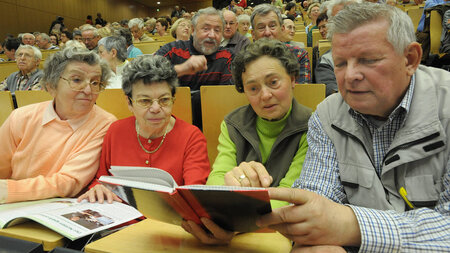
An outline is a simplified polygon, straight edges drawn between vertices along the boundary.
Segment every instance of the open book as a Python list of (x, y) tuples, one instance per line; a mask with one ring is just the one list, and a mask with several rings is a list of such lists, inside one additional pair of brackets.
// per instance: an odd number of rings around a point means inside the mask
[(230, 231), (247, 232), (257, 230), (256, 221), (258, 216), (271, 212), (270, 200), (267, 189), (261, 188), (221, 186), (195, 185), (178, 186), (170, 174), (160, 169), (144, 167), (126, 167), (112, 166), (110, 170), (113, 176), (103, 176), (98, 180), (106, 185), (120, 197), (136, 208), (147, 217), (174, 224), (180, 225), (183, 219), (193, 221), (201, 225), (200, 217), (208, 217), (223, 228)]
[(4, 228), (30, 220), (37, 222), (57, 232), (71, 240), (75, 240), (80, 238), (124, 223), (142, 216), (136, 209), (128, 205), (116, 202), (109, 204), (90, 203), (84, 200), (78, 204), (77, 199), (67, 198), (54, 198), (35, 201), (31, 201), (0, 205), (0, 228)]

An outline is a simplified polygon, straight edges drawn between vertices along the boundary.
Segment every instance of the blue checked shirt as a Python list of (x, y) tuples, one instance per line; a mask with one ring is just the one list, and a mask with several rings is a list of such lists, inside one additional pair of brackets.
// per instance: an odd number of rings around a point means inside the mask
[[(444, 191), (440, 193), (440, 198), (434, 210), (422, 208), (400, 213), (393, 210), (384, 211), (350, 205), (357, 218), (361, 233), (361, 239), (360, 252), (450, 252), (450, 162), (449, 160), (443, 180)], [(324, 130), (317, 114), (313, 114), (309, 122), (309, 128), (307, 136), (309, 147), (300, 177), (294, 183), (293, 187), (305, 189), (313, 191), (341, 204), (349, 204), (345, 194), (344, 188), (340, 180), (339, 169), (335, 147)], [(414, 75), (410, 86), (398, 107), (392, 112), (387, 121), (380, 126), (375, 126), (369, 118), (350, 109), (351, 116), (363, 127), (367, 127), (372, 135), (373, 153), (377, 173), (380, 175), (383, 158), (394, 138), (396, 131), (401, 128), (410, 106), (414, 89)]]

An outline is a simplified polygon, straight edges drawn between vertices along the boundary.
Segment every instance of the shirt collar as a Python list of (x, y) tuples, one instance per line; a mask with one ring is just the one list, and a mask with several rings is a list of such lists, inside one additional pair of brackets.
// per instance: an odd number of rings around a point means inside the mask
[(19, 70), (18, 74), (19, 72), (19, 76), (21, 76), (29, 78), (34, 74), (39, 71), (39, 68), (36, 68), (35, 70), (24, 75), (23, 76), (22, 72)]
[(57, 114), (55, 110), (54, 105), (55, 101), (54, 100), (50, 103), (49, 103), (44, 113), (42, 123), (43, 126), (54, 120), (57, 121), (65, 122), (71, 127), (73, 131), (75, 131), (79, 128), (88, 120), (89, 116), (95, 108), (91, 108), (93, 109), (87, 114), (81, 117), (75, 119), (61, 120), (59, 116)]

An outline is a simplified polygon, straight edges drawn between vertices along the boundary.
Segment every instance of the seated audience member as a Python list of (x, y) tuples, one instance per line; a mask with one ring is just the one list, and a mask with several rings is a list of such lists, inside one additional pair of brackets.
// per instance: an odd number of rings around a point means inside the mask
[[(445, 3), (445, 0), (428, 0), (424, 2), (426, 3), (425, 4), (423, 10), (424, 10), (420, 20), (417, 28), (417, 32), (423, 32), (425, 24), (426, 15), (425, 14), (425, 10), (435, 6), (440, 5)], [(420, 39), (419, 37), (418, 39)]]
[(16, 52), (16, 61), (19, 71), (13, 73), (6, 78), (0, 85), (0, 90), (5, 90), (9, 91), (14, 95), (16, 90), (42, 90), (41, 86), (40, 81), (44, 74), (38, 67), (42, 58), (42, 54), (39, 49), (33, 46), (27, 45), (20, 45)]
[(79, 42), (84, 44), (82, 39), (82, 35), (80, 30), (74, 30), (73, 33), (73, 40), (79, 41)]
[(0, 203), (5, 203), (41, 199), (55, 197), (74, 197), (91, 181), (98, 168), (102, 142), (109, 126), (116, 118), (94, 104), (98, 95), (103, 88), (109, 74), (109, 69), (106, 63), (102, 63), (99, 56), (92, 52), (72, 48), (68, 48), (63, 51), (54, 53), (46, 62), (42, 81), (49, 93), (54, 97), (53, 101), (48, 101), (19, 108), (13, 111), (0, 128), (0, 194)]
[[(128, 99), (128, 105), (134, 116), (114, 122), (108, 130), (103, 143), (100, 166), (96, 176), (109, 175), (110, 166), (134, 166), (155, 167), (166, 171), (171, 174), (178, 185), (193, 184), (204, 184), (210, 171), (210, 166), (207, 153), (206, 139), (199, 129), (172, 115), (175, 91), (178, 84), (177, 74), (170, 62), (165, 57), (148, 55), (137, 58), (130, 62), (123, 71), (123, 89)], [(97, 200), (102, 203), (105, 197), (109, 202), (120, 199), (104, 186), (94, 181), (89, 191), (79, 197), (79, 200), (86, 198), (93, 202)]]
[(316, 22), (318, 17), (320, 13), (320, 3), (315, 2), (315, 3), (310, 4), (307, 10), (307, 16), (310, 18), (311, 22), (312, 23), (308, 24), (305, 28), (305, 31), (307, 34), (313, 29), (317, 28), (317, 24)]
[(290, 19), (288, 18), (284, 18), (286, 19), (283, 19), (282, 31), (283, 37), (281, 40), (287, 44), (301, 48), (305, 48), (305, 46), (303, 42), (301, 42), (293, 41), (293, 40), (295, 33), (295, 26), (294, 22)]
[(192, 17), (191, 13), (187, 12), (183, 13), (182, 19), (183, 18), (184, 18), (188, 20), (191, 20)]
[(52, 34), (48, 36), (50, 37), (50, 42), (53, 46), (57, 46), (58, 48), (59, 44), (59, 40), (57, 35), (56, 34)]
[(269, 189), (271, 198), (291, 202), (291, 206), (278, 209), (260, 219), (258, 224), (263, 227), (268, 226), (280, 232), (295, 243), (294, 251), (321, 252), (347, 252), (340, 246), (350, 246), (346, 250), (364, 252), (450, 252), (450, 160), (450, 102), (448, 96), (450, 89), (450, 72), (419, 65), (422, 53), (421, 47), (416, 41), (413, 24), (407, 14), (398, 8), (382, 4), (364, 3), (360, 4), (350, 4), (330, 20), (328, 30), (339, 88), (339, 93), (332, 95), (319, 105), (310, 120), (307, 138), (309, 146), (300, 178), (292, 186), (301, 189)]
[[(321, 35), (322, 39), (325, 40), (327, 39), (327, 31), (328, 17), (326, 13), (321, 13), (318, 17), (316, 23), (317, 21), (317, 26)], [(315, 44), (314, 46), (316, 46)]]
[[(281, 41), (283, 38), (282, 26), (282, 22), (283, 22), (280, 10), (276, 7), (272, 5), (266, 4), (260, 4), (254, 8), (251, 18), (251, 23), (253, 28), (252, 33), (254, 40), (257, 40), (263, 38), (275, 39)], [(301, 48), (292, 45), (286, 44), (286, 45), (296, 57), (300, 65), (299, 66), (300, 72), (298, 76), (296, 82), (301, 84), (302, 83), (311, 83), (311, 74), (310, 63), (307, 51)]]
[(442, 30), (441, 41), (441, 45), (439, 51), (441, 53), (445, 53), (450, 54), (450, 10), (448, 10), (444, 13), (443, 18), (442, 25), (443, 29)]
[(155, 27), (156, 25), (156, 20), (155, 18), (152, 18), (148, 19), (148, 20), (144, 22), (144, 29), (149, 33), (153, 35), (156, 33)]
[(201, 116), (200, 95), (199, 91), (201, 85), (225, 85), (232, 84), (231, 75), (231, 68), (232, 52), (225, 48), (219, 49), (223, 34), (224, 21), (221, 12), (212, 7), (209, 7), (204, 9), (200, 9), (192, 19), (193, 29), (193, 33), (189, 41), (175, 41), (168, 43), (160, 48), (155, 54), (163, 56), (169, 59), (177, 72), (181, 86), (186, 86), (190, 87), (192, 94), (192, 103), (193, 121), (194, 125), (201, 127)]
[(81, 29), (82, 41), (86, 46), (86, 48), (97, 53), (98, 51), (98, 42), (101, 38), (101, 37), (98, 33), (97, 29), (95, 27), (88, 25), (86, 25)]
[(138, 18), (133, 18), (128, 22), (128, 26), (133, 36), (133, 43), (140, 42), (154, 41), (154, 40), (145, 34), (144, 25), (144, 23), (142, 19)]
[(40, 34), (36, 36), (36, 43), (38, 47), (42, 50), (51, 50), (58, 49), (60, 48), (56, 46), (51, 44), (50, 40), (50, 36), (45, 33), (40, 33)]
[(221, 46), (226, 48), (230, 50), (234, 54), (238, 53), (239, 51), (250, 43), (250, 40), (245, 36), (237, 32), (238, 22), (237, 24), (236, 14), (233, 12), (225, 9), (222, 13), (225, 23), (223, 34), (223, 38), (221, 44)]
[(35, 36), (33, 34), (29, 33), (24, 33), (22, 36), (22, 44), (27, 45), (34, 46), (35, 44)]
[(102, 27), (106, 25), (107, 23), (107, 21), (103, 19), (101, 13), (97, 13), (97, 17), (95, 21), (95, 24), (98, 25), (102, 26)]
[[(244, 8), (243, 8), (239, 6), (236, 7), (236, 13), (235, 11), (236, 16), (238, 16), (244, 14)], [(242, 0), (244, 1), (246, 0)]]
[(169, 27), (167, 20), (164, 18), (158, 18), (156, 22), (156, 27), (157, 33), (161, 36), (168, 36), (169, 34), (167, 33), (168, 25)]
[(236, 11), (236, 6), (237, 8), (236, 3), (236, 1), (235, 0), (231, 0), (229, 5), (224, 8), (225, 9), (231, 11), (235, 13)]
[(285, 14), (289, 20), (290, 19), (291, 21), (295, 21), (296, 15), (296, 6), (295, 2), (288, 2), (285, 7)]
[(191, 21), (183, 18), (180, 18), (173, 24), (170, 31), (171, 31), (172, 38), (173, 37), (177, 40), (189, 40), (192, 30), (192, 26)]
[[(300, 173), (308, 146), (306, 136), (308, 120), (311, 114), (311, 109), (301, 105), (294, 99), (293, 92), (296, 78), (299, 74), (298, 62), (287, 47), (282, 42), (275, 40), (261, 39), (249, 45), (236, 56), (232, 64), (233, 78), (237, 91), (245, 94), (250, 104), (239, 108), (227, 115), (221, 125), (221, 133), (219, 137), (218, 154), (206, 184), (257, 187), (284, 187), (289, 188)], [(217, 227), (210, 219), (202, 218), (203, 225), (210, 231), (205, 231), (192, 221), (184, 222), (182, 226), (187, 231), (191, 233), (205, 244), (215, 244), (228, 243), (234, 234)], [(287, 204), (286, 202), (272, 201), (272, 208), (277, 208)]]
[(63, 31), (61, 34), (61, 38), (59, 46), (61, 48), (63, 48), (66, 42), (73, 39), (73, 37), (72, 33), (71, 33), (67, 31)]
[(307, 46), (309, 47), (313, 47), (318, 45), (313, 45), (313, 41), (312, 32), (313, 30), (318, 28), (317, 21), (317, 19), (320, 14), (320, 4), (316, 3), (312, 3), (314, 4), (311, 4), (307, 11), (308, 15), (311, 19), (311, 24), (306, 27), (307, 39)]
[(91, 15), (87, 15), (86, 22), (85, 23), (87, 24), (94, 25), (92, 16)]
[(124, 37), (118, 36), (109, 36), (101, 39), (98, 43), (98, 53), (100, 57), (107, 61), (109, 66), (112, 71), (111, 76), (109, 79), (107, 88), (122, 89), (122, 72), (124, 68), (128, 63), (127, 58), (127, 50), (126, 41)]
[(97, 29), (98, 35), (100, 36), (100, 40), (102, 38), (108, 37), (113, 35), (113, 33), (111, 29), (107, 26), (103, 27)]
[(250, 22), (250, 16), (246, 14), (242, 14), (242, 15), (237, 16), (238, 28), (238, 30), (240, 34), (245, 36), (250, 39), (252, 38), (252, 36), (250, 32), (249, 34)]
[(19, 39), (15, 38), (7, 38), (4, 45), (4, 53), (7, 59), (5, 60), (8, 61), (15, 61), (15, 54), (20, 45), (21, 44)]
[(115, 34), (124, 38), (125, 38), (127, 47), (127, 58), (134, 58), (140, 55), (143, 55), (142, 51), (134, 46), (132, 40), (132, 35), (129, 29), (125, 28), (121, 28), (121, 29), (116, 30)]

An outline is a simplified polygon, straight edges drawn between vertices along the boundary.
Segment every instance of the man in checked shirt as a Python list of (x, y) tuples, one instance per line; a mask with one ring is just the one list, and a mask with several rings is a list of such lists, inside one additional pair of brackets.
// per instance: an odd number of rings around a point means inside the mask
[(16, 90), (41, 90), (41, 86), (39, 82), (42, 78), (43, 74), (42, 70), (38, 69), (42, 56), (40, 50), (33, 46), (27, 45), (20, 45), (15, 54), (16, 61), (19, 71), (13, 73), (6, 78), (0, 85), (0, 90), (9, 90), (13, 96)]
[(309, 147), (300, 177), (292, 186), (299, 189), (278, 188), (269, 190), (271, 198), (289, 202), (293, 205), (277, 209), (258, 220), (258, 226), (274, 228), (295, 242), (294, 252), (342, 252), (349, 251), (372, 252), (450, 252), (450, 72), (419, 65), (422, 54), (421, 47), (415, 40), (413, 24), (407, 14), (397, 8), (381, 4), (364, 3), (348, 5), (329, 22), (328, 36), (332, 43), (332, 52), (339, 92), (330, 96), (319, 105), (309, 121), (308, 140)]

